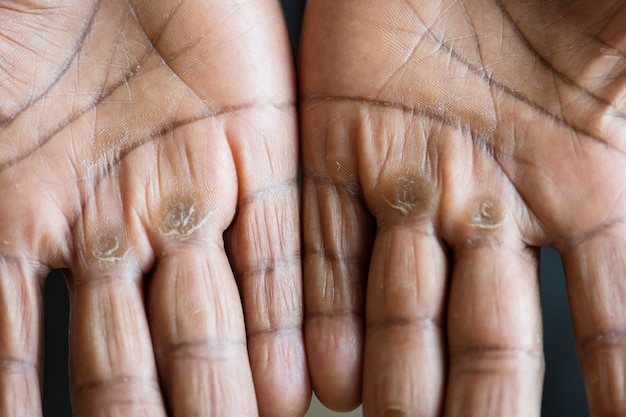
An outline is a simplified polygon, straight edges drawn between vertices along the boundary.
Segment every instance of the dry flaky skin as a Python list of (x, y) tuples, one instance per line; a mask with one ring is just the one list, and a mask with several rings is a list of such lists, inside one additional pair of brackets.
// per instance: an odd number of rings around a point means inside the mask
[(464, 416), (539, 416), (543, 364), (542, 337), (537, 273), (538, 245), (558, 247), (565, 263), (577, 342), (593, 416), (626, 415), (626, 309), (626, 170), (626, 3), (620, 0), (519, 2), (512, 0), (344, 0), (309, 0), (302, 41), (303, 219), (307, 350), (314, 388), (325, 404), (342, 410), (354, 406), (362, 396), (365, 416)]
[(41, 285), (50, 267), (67, 269), (72, 304), (70, 365), (75, 416), (295, 416), (304, 414), (310, 395), (301, 328), (302, 312), (300, 276), (295, 95), (289, 47), (278, 2), (268, 0), (252, 2), (184, 0), (18, 1), (0, 0), (0, 416), (40, 416)]

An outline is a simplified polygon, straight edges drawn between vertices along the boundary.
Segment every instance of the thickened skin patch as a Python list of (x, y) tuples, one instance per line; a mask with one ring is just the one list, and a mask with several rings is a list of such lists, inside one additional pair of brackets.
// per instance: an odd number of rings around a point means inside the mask
[(431, 182), (423, 175), (410, 174), (404, 173), (405, 174), (395, 175), (382, 183), (383, 199), (387, 206), (405, 216), (416, 217), (431, 213), (433, 207), (436, 194), (435, 190)]
[(129, 250), (120, 238), (109, 235), (105, 235), (98, 237), (92, 249), (91, 253), (96, 260), (100, 262), (115, 262), (123, 260), (126, 256)]
[(166, 236), (177, 236), (183, 238), (191, 235), (198, 230), (203, 227), (211, 213), (206, 211), (203, 207), (199, 205), (191, 198), (184, 198), (180, 199), (173, 199), (164, 205), (162, 211), (161, 232)]
[(471, 220), (469, 223), (470, 226), (486, 230), (495, 229), (501, 226), (505, 219), (504, 211), (500, 204), (490, 199), (483, 200), (473, 206), (473, 211), (471, 215)]

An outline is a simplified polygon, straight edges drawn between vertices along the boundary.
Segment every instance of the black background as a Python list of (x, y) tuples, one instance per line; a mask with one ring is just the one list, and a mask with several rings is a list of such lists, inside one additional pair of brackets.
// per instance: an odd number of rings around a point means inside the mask
[[(544, 308), (544, 337), (547, 368), (542, 415), (546, 417), (588, 417), (584, 390), (576, 358), (566, 295), (566, 288), (559, 256), (553, 249), (542, 249), (541, 274), (542, 300)], [(67, 291), (63, 277), (58, 271), (53, 271), (46, 284), (45, 329), (45, 341), (46, 347), (43, 392), (44, 417), (72, 416), (69, 401), (67, 360), (68, 344), (68, 325), (69, 307)], [(282, 0), (289, 30), (296, 56), (300, 26), (305, 0)]]

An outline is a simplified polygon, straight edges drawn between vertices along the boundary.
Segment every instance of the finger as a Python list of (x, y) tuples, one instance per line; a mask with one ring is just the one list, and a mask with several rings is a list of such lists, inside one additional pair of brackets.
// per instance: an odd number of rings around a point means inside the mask
[(566, 274), (576, 341), (586, 387), (589, 407), (592, 416), (607, 416), (624, 415), (626, 411), (626, 325), (626, 280), (625, 241), (626, 227), (620, 224), (609, 228), (604, 228), (590, 235), (570, 249), (561, 251)]
[(130, 268), (116, 268), (102, 271), (88, 271), (71, 276), (70, 364), (71, 396), (75, 416), (115, 415), (166, 416), (162, 399), (143, 302), (143, 290), (140, 271)]
[[(119, 174), (125, 181), (123, 191), (127, 207), (132, 207), (147, 231), (151, 246), (158, 259), (146, 293), (153, 344), (165, 398), (172, 416), (201, 415), (230, 415), (257, 416), (256, 404), (246, 347), (240, 296), (223, 245), (222, 233), (233, 218), (237, 193), (236, 174), (221, 118), (217, 118), (180, 125), (159, 140), (145, 146), (143, 152), (129, 153)], [(230, 113), (225, 119), (238, 117)]]
[(361, 200), (356, 173), (356, 159), (349, 142), (343, 140), (347, 135), (346, 126), (341, 122), (331, 123), (335, 109), (308, 102), (302, 107), (303, 133), (303, 215), (305, 306), (306, 313), (305, 330), (308, 362), (315, 393), (323, 404), (335, 410), (347, 411), (357, 406), (361, 401), (365, 287), (373, 234), (372, 219)]
[(399, 224), (387, 224), (378, 231), (371, 264), (367, 296), (367, 325), (363, 383), (364, 416), (439, 416), (442, 408), (445, 374), (445, 338), (442, 326), (446, 291), (447, 260), (440, 241), (423, 223), (403, 222)]
[[(259, 2), (257, 6), (266, 18), (256, 26), (259, 31), (254, 41), (261, 49), (266, 48), (266, 55), (255, 57), (272, 73), (264, 75), (264, 83), (269, 87), (258, 100), (269, 100), (269, 104), (260, 102), (258, 107), (251, 107), (227, 123), (226, 130), (236, 167), (238, 180), (237, 214), (225, 237), (230, 261), (241, 291), (248, 342), (248, 350), (260, 416), (303, 415), (309, 406), (311, 391), (306, 361), (302, 328), (303, 316), (300, 230), (297, 181), (298, 159), (294, 77), (289, 43), (277, 2)], [(248, 75), (253, 80), (258, 74)]]
[(185, 244), (177, 249), (172, 247), (160, 261), (151, 281), (149, 291), (149, 315), (161, 378), (172, 416), (204, 415), (209, 416), (257, 416), (254, 391), (246, 347), (245, 332), (239, 294), (224, 251), (220, 244), (214, 243), (202, 246)]
[[(306, 371), (301, 330), (302, 314), (298, 225), (295, 182), (297, 161), (293, 74), (288, 40), (278, 2), (271, 0), (233, 5), (229, 3), (190, 1), (179, 7), (179, 2), (133, 2), (139, 20), (157, 49), (174, 72), (211, 110), (211, 114), (225, 115), (225, 128), (232, 148), (239, 179), (238, 215), (228, 237), (229, 254), (241, 285), (249, 342), (250, 363), (256, 383), (260, 414), (277, 415), (307, 408), (310, 388)], [(195, 59), (199, 57), (211, 57), (210, 61), (225, 66), (218, 72), (206, 66), (206, 59)]]
[(42, 309), (42, 284), (46, 271), (30, 262), (0, 255), (0, 415), (13, 416), (41, 416), (40, 374), (41, 370), (40, 360), (42, 351), (41, 333), (42, 329), (41, 313)]
[(143, 276), (150, 264), (149, 247), (139, 237), (141, 233), (127, 211), (123, 212), (123, 201), (116, 187), (116, 175), (112, 175), (112, 180), (106, 179), (102, 181), (91, 199), (84, 205), (81, 220), (73, 227), (76, 252), (72, 257), (75, 263), (67, 274), (69, 283), (71, 307), (70, 324), (70, 386), (71, 398), (75, 417), (120, 415), (165, 416), (166, 412), (162, 398), (144, 304)]
[(297, 194), (295, 172), (293, 176), (283, 184), (268, 184), (259, 189), (243, 191), (248, 187), (242, 187), (243, 194), (239, 198), (237, 217), (227, 236), (230, 257), (242, 294), (250, 359), (255, 382), (260, 414), (266, 416), (304, 414), (310, 402), (310, 385), (306, 361), (302, 328), (303, 316), (300, 247)]
[[(301, 247), (297, 180), (297, 130), (295, 109), (291, 106), (280, 109), (249, 109), (242, 118), (226, 127), (236, 166), (239, 191), (236, 216), (225, 237), (229, 255), (242, 295), (250, 359), (256, 389), (259, 411), (262, 416), (289, 415), (300, 415), (305, 413), (310, 401), (311, 391), (306, 361), (302, 328), (303, 318), (301, 263)], [(293, 92), (290, 84), (285, 83), (285, 90)], [(287, 65), (287, 59), (281, 58)]]
[(494, 416), (499, 415), (531, 417), (540, 415), (541, 393), (544, 365), (543, 359), (541, 317), (539, 299), (537, 253), (512, 242), (492, 236), (476, 235), (465, 246), (457, 248), (448, 306), (449, 375), (445, 415), (449, 417), (464, 416)]

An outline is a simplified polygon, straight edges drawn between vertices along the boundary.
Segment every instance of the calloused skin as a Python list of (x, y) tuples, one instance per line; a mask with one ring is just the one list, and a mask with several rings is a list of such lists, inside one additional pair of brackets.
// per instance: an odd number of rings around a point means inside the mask
[(65, 269), (71, 296), (70, 362), (71, 396), (75, 416), (296, 416), (304, 414), (310, 398), (310, 383), (304, 354), (297, 176), (297, 133), (292, 58), (278, 1), (266, 0), (252, 2), (184, 0), (28, 1), (0, 0), (0, 415), (40, 416), (42, 285), (50, 268)]
[(432, 416), (539, 416), (544, 366), (538, 280), (538, 247), (556, 246), (564, 261), (577, 345), (593, 417), (626, 415), (626, 222), (626, 3), (619, 0), (560, 0), (524, 2), (509, 0), (308, 0), (302, 41), (303, 221), (307, 353), (314, 389), (324, 404), (341, 411), (354, 407), (362, 397), (365, 417)]

